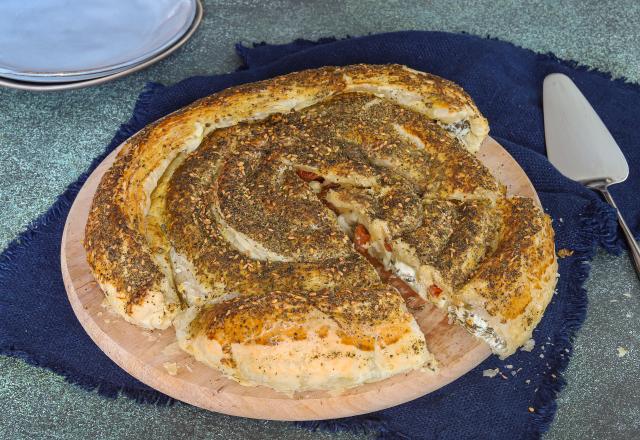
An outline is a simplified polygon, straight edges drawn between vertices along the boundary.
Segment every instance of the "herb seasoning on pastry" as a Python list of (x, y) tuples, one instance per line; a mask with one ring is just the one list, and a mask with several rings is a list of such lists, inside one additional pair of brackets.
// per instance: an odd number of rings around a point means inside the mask
[(416, 369), (432, 371), (437, 367), (410, 309), (430, 300), (503, 357), (512, 353), (530, 337), (551, 297), (557, 277), (552, 228), (548, 217), (529, 199), (506, 197), (505, 189), (474, 156), (488, 132), (488, 124), (467, 94), (458, 86), (441, 78), (397, 65), (358, 65), (308, 70), (224, 90), (165, 117), (129, 139), (99, 185), (87, 223), (85, 243), (88, 261), (112, 308), (130, 323), (147, 328), (166, 328), (175, 324), (181, 347), (206, 364), (243, 384), (267, 386), (288, 393), (313, 389), (340, 390)]

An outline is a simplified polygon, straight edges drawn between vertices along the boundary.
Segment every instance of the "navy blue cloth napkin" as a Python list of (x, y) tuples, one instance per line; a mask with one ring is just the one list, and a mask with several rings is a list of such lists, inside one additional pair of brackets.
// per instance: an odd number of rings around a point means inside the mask
[[(102, 157), (96, 159), (91, 169), (116, 146), (145, 125), (194, 100), (233, 85), (258, 80), (306, 68), (357, 63), (400, 63), (448, 78), (463, 86), (490, 121), (492, 135), (516, 158), (534, 183), (546, 211), (554, 218), (557, 248), (573, 249), (573, 255), (560, 260), (560, 278), (556, 294), (534, 336), (536, 344), (532, 352), (520, 351), (503, 362), (494, 356), (452, 384), (407, 404), (359, 417), (303, 424), (312, 429), (343, 429), (374, 432), (385, 438), (492, 439), (536, 438), (547, 429), (556, 409), (555, 398), (564, 383), (562, 375), (571, 354), (571, 339), (583, 321), (587, 303), (583, 283), (588, 274), (589, 262), (598, 244), (613, 252), (621, 247), (613, 211), (593, 193), (560, 175), (545, 158), (541, 96), (542, 79), (551, 72), (562, 72), (573, 78), (612, 132), (629, 161), (632, 175), (626, 183), (613, 187), (614, 196), (637, 233), (640, 216), (637, 194), (640, 189), (640, 150), (635, 143), (635, 119), (640, 112), (640, 88), (547, 55), (540, 55), (503, 42), (464, 35), (429, 32), (401, 32), (335, 41), (331, 39), (318, 42), (299, 41), (286, 45), (263, 45), (236, 48), (244, 63), (243, 69), (227, 75), (193, 77), (169, 87), (151, 83), (140, 96), (130, 121), (122, 126)], [(111, 396), (120, 392), (144, 402), (167, 403), (171, 400), (129, 376), (106, 357), (86, 335), (69, 306), (60, 274), (59, 247), (64, 222), (72, 201), (88, 174), (84, 174), (61, 195), (55, 204), (3, 252), (0, 258), (0, 353), (17, 356), (62, 374), (70, 381)], [(499, 368), (500, 374), (492, 378), (482, 376), (484, 370)]]

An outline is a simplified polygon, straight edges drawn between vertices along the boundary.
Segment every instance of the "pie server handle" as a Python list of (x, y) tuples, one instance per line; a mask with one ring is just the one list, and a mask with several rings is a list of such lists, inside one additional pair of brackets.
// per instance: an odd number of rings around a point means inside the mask
[(608, 190), (606, 186), (594, 188), (600, 192), (608, 203), (616, 210), (618, 221), (623, 232), (629, 247), (629, 252), (637, 275), (640, 280), (640, 247), (636, 241), (630, 229), (621, 214), (614, 200)]

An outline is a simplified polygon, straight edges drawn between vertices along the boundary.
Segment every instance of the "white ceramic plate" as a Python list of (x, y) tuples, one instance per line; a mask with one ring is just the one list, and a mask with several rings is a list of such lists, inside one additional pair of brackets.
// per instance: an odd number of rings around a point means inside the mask
[(131, 66), (125, 70), (96, 78), (82, 81), (50, 83), (17, 81), (0, 77), (0, 87), (5, 87), (23, 90), (42, 92), (67, 90), (87, 87), (104, 83), (125, 76), (143, 69), (165, 58), (187, 42), (199, 26), (203, 15), (203, 9), (200, 0), (196, 0), (197, 7), (196, 14), (193, 22), (186, 33), (164, 51), (138, 64)]
[(190, 27), (196, 14), (196, 0), (1, 0), (0, 5), (0, 76), (22, 81), (39, 82), (66, 82), (84, 80), (117, 73), (157, 55), (177, 41)]

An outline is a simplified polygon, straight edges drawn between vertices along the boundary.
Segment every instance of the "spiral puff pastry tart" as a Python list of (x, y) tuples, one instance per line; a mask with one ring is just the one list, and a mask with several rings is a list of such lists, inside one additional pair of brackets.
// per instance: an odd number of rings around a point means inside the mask
[(505, 197), (505, 190), (473, 155), (488, 133), (488, 125), (464, 90), (447, 80), (397, 65), (357, 65), (309, 70), (228, 89), (199, 101), (152, 124), (127, 141), (98, 188), (87, 223), (85, 245), (89, 264), (111, 307), (129, 322), (145, 328), (166, 328), (174, 324), (181, 348), (242, 384), (262, 384), (287, 393), (312, 389), (339, 390), (415, 369), (432, 371), (437, 367), (410, 309), (428, 300), (447, 311), (454, 320), (491, 345), (493, 351), (505, 357), (526, 341), (541, 318), (555, 285), (556, 264), (550, 220), (529, 199)]

